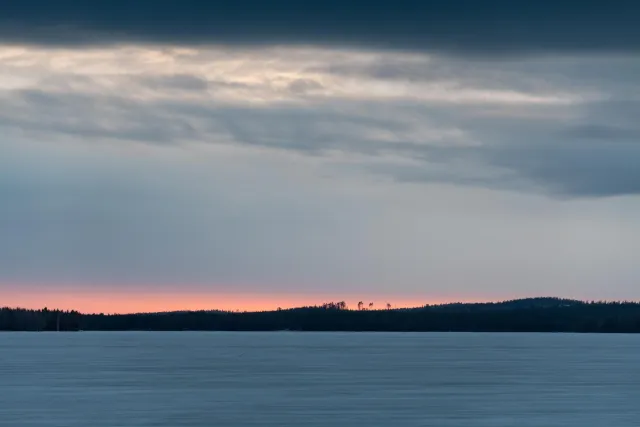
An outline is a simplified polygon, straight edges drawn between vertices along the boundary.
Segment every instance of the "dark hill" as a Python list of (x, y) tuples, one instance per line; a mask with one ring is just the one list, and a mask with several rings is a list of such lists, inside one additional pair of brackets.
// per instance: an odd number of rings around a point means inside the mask
[(120, 315), (86, 314), (48, 310), (0, 309), (0, 330), (11, 331), (96, 330), (142, 330), (165, 331), (196, 330), (223, 331), (273, 331), (280, 330), (303, 331), (427, 331), (486, 332), (564, 332), (635, 333), (640, 332), (640, 304), (633, 302), (588, 302), (547, 297), (522, 299), (492, 303), (455, 303), (406, 309), (378, 310), (349, 310), (344, 303), (327, 303), (319, 306), (260, 312), (185, 311), (161, 313), (145, 313)]

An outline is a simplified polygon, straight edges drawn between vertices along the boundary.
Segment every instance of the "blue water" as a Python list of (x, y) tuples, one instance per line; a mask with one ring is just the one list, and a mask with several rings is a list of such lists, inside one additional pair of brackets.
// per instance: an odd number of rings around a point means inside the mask
[(232, 333), (99, 333), (0, 333), (0, 426), (84, 427), (89, 426), (358, 426), (511, 427), (517, 426), (636, 427), (640, 425), (640, 335), (496, 334)]

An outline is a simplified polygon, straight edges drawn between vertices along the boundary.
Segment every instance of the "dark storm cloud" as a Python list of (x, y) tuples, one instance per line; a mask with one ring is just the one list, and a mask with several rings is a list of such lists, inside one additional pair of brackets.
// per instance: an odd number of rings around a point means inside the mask
[(187, 44), (211, 43), (222, 44), (299, 44), (344, 45), (415, 49), (456, 52), (496, 53), (550, 51), (635, 51), (640, 49), (640, 28), (637, 24), (640, 5), (633, 0), (578, 1), (446, 0), (346, 1), (342, 0), (304, 1), (297, 0), (245, 1), (177, 0), (104, 0), (85, 1), (69, 0), (0, 0), (0, 39), (6, 42), (20, 42), (54, 44), (111, 43), (133, 41)]

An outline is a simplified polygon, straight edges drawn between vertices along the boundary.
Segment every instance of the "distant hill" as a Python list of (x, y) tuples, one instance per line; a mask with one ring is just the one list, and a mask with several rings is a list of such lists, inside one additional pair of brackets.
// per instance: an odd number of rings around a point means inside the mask
[(586, 302), (577, 300), (551, 297), (538, 297), (534, 298), (517, 299), (498, 302), (466, 303), (450, 303), (421, 307), (415, 309), (422, 309), (426, 308), (443, 311), (470, 310), (500, 310), (546, 308), (550, 308), (567, 307), (587, 304)]
[(404, 309), (374, 310), (351, 310), (342, 302), (331, 302), (316, 306), (262, 312), (186, 311), (116, 315), (92, 314), (82, 314), (75, 311), (0, 309), (0, 331), (47, 331), (102, 330), (109, 331), (132, 330), (172, 331), (191, 330), (226, 331), (275, 331), (279, 330), (302, 331), (403, 331), (428, 332), (432, 331), (481, 332), (567, 332), (640, 333), (640, 304), (633, 302), (589, 302), (549, 297), (542, 297), (487, 303), (453, 303)]

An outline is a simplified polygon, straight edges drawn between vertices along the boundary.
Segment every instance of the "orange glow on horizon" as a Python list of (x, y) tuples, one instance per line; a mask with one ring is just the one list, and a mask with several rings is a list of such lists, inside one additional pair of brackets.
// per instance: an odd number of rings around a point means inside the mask
[(0, 299), (0, 306), (40, 309), (46, 307), (50, 309), (75, 310), (85, 313), (130, 313), (201, 310), (252, 311), (263, 311), (317, 305), (327, 302), (344, 300), (352, 310), (357, 308), (358, 301), (362, 300), (366, 309), (370, 302), (374, 302), (374, 309), (383, 309), (389, 302), (394, 308), (413, 307), (455, 301), (469, 301), (469, 299), (447, 298), (435, 298), (376, 296), (365, 300), (356, 296), (333, 297), (320, 294), (295, 295), (285, 294), (262, 294), (250, 293), (223, 294), (187, 292), (182, 293), (155, 291), (122, 291), (116, 292), (76, 290), (67, 289), (60, 291), (31, 289), (12, 292), (4, 292)]

